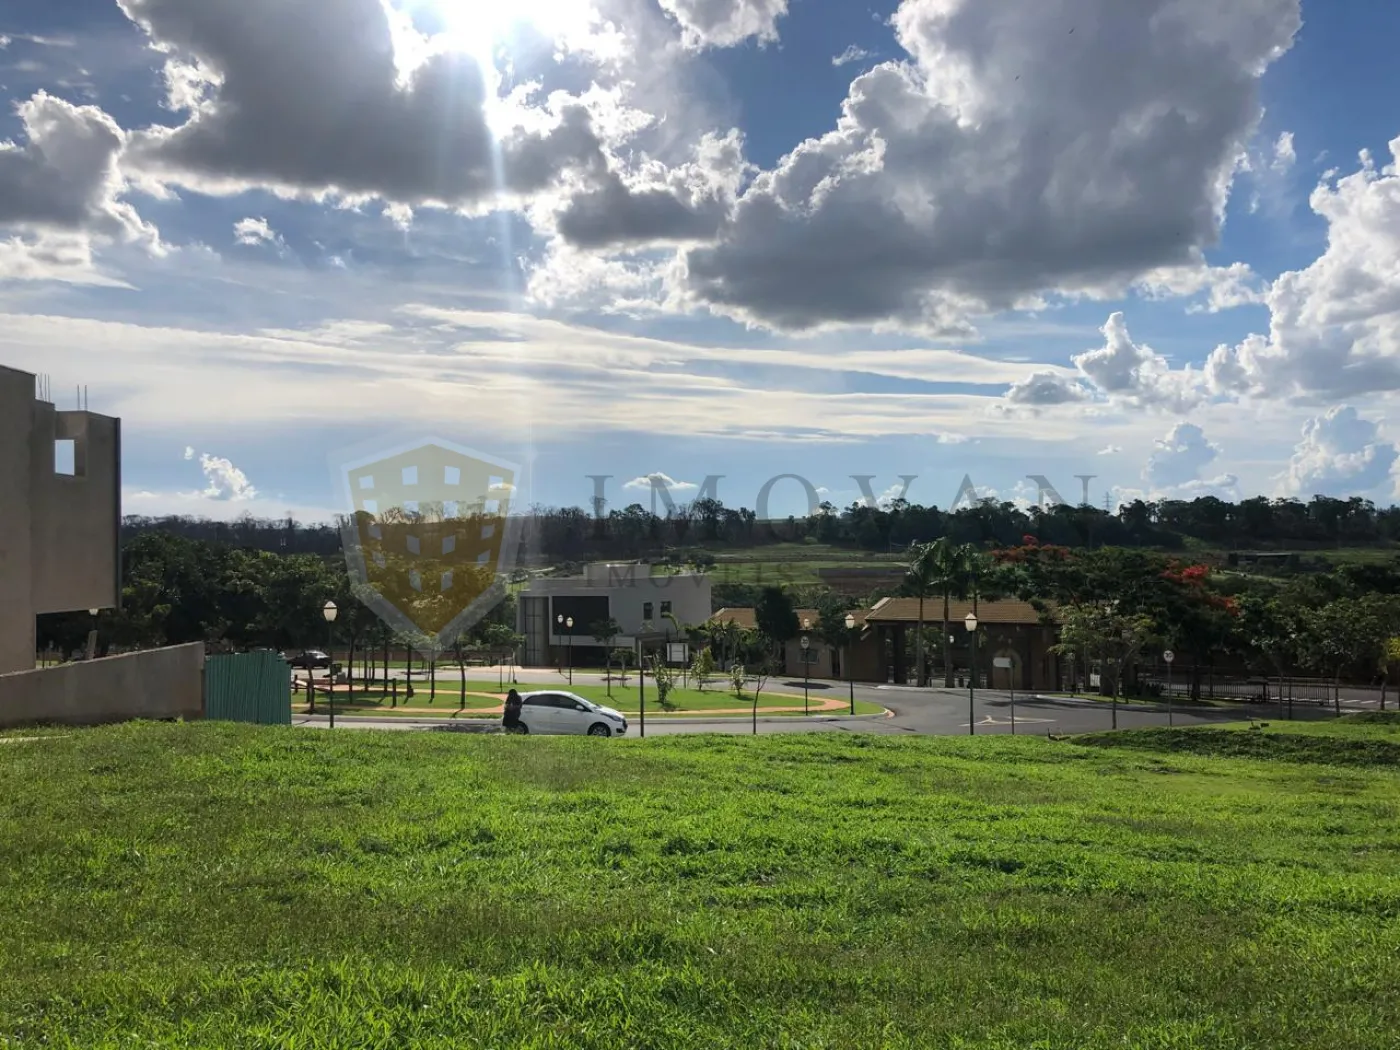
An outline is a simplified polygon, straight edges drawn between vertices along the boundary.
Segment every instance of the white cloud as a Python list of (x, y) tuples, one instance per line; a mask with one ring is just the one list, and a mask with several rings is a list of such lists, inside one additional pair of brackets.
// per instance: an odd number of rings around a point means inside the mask
[(273, 230), (264, 218), (247, 217), (238, 221), (234, 226), (235, 242), (240, 245), (257, 246), (265, 244), (280, 247), (283, 243), (281, 236)]
[(1210, 357), (1206, 370), (1213, 392), (1230, 395), (1343, 399), (1384, 391), (1400, 390), (1400, 162), (1399, 137), (1389, 144), (1394, 161), (1380, 170), (1367, 152), (1362, 154), (1360, 170), (1341, 179), (1329, 176), (1311, 195), (1311, 208), (1328, 222), (1328, 247), (1321, 257), (1304, 270), (1284, 273), (1274, 282), (1266, 298), (1272, 316), (1269, 336), (1254, 334), (1235, 346), (1219, 346)]
[(1013, 385), (1005, 396), (1008, 406), (1044, 407), (1084, 401), (1095, 397), (1135, 407), (1183, 413), (1199, 405), (1207, 396), (1205, 377), (1193, 369), (1173, 370), (1165, 358), (1150, 347), (1133, 341), (1122, 312), (1114, 312), (1102, 329), (1106, 345), (1076, 355), (1072, 358), (1078, 377), (1040, 371)]
[(672, 492), (682, 492), (696, 490), (699, 486), (695, 483), (676, 480), (661, 472), (654, 472), (650, 474), (636, 478), (624, 483), (623, 488), (635, 490), (651, 490), (655, 488), (664, 488)]
[(731, 47), (753, 37), (762, 44), (778, 39), (777, 21), (787, 13), (788, 0), (659, 0), (661, 5), (681, 26), (686, 46), (697, 49), (712, 47)]
[(72, 272), (75, 282), (110, 283), (94, 275), (90, 248), (95, 239), (143, 243), (150, 251), (160, 251), (158, 232), (140, 218), (134, 207), (120, 198), (129, 188), (118, 167), (129, 139), (112, 118), (95, 106), (77, 106), (41, 91), (15, 106), (24, 136), (19, 143), (0, 140), (0, 229), (15, 231), (4, 252), (6, 276), (64, 279), (65, 272)]
[(1208, 440), (1200, 426), (1187, 423), (1177, 423), (1166, 437), (1158, 440), (1144, 471), (1144, 479), (1155, 489), (1175, 487), (1198, 479), (1202, 470), (1219, 456), (1219, 447)]
[(1121, 446), (1113, 445), (1108, 445), (1097, 452), (1096, 454), (1100, 456), (1115, 455), (1121, 453), (1123, 450)]
[(1236, 163), (1259, 122), (1258, 79), (1290, 47), (1300, 23), (1299, 0), (1248, 0), (1224, 5), (1196, 0), (1087, 0), (991, 4), (966, 0), (903, 0), (892, 21), (909, 61), (883, 63), (854, 80), (835, 129), (796, 148), (746, 189), (717, 243), (686, 253), (686, 288), (696, 302), (741, 319), (794, 330), (833, 324), (895, 323), (944, 330), (964, 329), (969, 315), (1027, 305), (1048, 291), (1109, 296), (1164, 268), (1204, 266), (1203, 250), (1217, 240)]
[(205, 453), (200, 455), (199, 461), (207, 483), (201, 494), (203, 498), (210, 500), (240, 502), (256, 499), (258, 495), (257, 489), (250, 483), (246, 475), (227, 458), (217, 457)]
[(873, 56), (871, 52), (855, 44), (850, 44), (838, 55), (834, 56), (831, 60), (833, 66), (840, 67), (850, 64), (860, 62)]
[(1281, 479), (1281, 489), (1284, 494), (1305, 497), (1316, 495), (1347, 497), (1371, 493), (1387, 482), (1400, 456), (1396, 444), (1383, 438), (1376, 422), (1363, 418), (1353, 406), (1334, 406), (1321, 416), (1309, 419), (1304, 426), (1302, 436)]
[(1275, 143), (1273, 151), (1273, 158), (1271, 166), (1274, 170), (1281, 173), (1289, 170), (1296, 164), (1297, 158), (1294, 142), (1294, 134), (1290, 132), (1283, 132)]
[(190, 461), (194, 459), (195, 453), (195, 449), (191, 446), (186, 446), (184, 451), (183, 458), (186, 461)]

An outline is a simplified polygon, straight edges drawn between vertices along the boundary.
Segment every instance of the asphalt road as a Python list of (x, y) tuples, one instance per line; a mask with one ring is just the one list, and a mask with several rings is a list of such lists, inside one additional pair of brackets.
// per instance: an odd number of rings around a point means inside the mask
[[(1012, 697), (1008, 692), (977, 690), (970, 715), (968, 690), (855, 685), (856, 699), (877, 703), (892, 712), (892, 717), (865, 716), (761, 717), (758, 722), (759, 733), (826, 732), (861, 732), (885, 734), (968, 735), (970, 722), (975, 735), (1012, 733)], [(1014, 699), (1015, 733), (1037, 735), (1102, 731), (1114, 728), (1113, 706), (1103, 701), (1036, 697), (1018, 693)], [(337, 719), (337, 727), (410, 731), (489, 731), (498, 723), (481, 719), (453, 721), (345, 716)], [(727, 718), (708, 720), (650, 717), (646, 726), (646, 737), (688, 733), (750, 734), (753, 730), (751, 720)], [(1177, 726), (1236, 721), (1253, 717), (1272, 719), (1283, 717), (1276, 705), (1253, 704), (1218, 708), (1175, 708), (1170, 721)], [(1126, 729), (1169, 725), (1166, 705), (1118, 705), (1116, 728)], [(521, 672), (519, 685), (567, 688), (556, 672)], [(849, 697), (846, 683), (812, 682), (809, 686), (812, 697)], [(1328, 717), (1332, 710), (1313, 703), (1295, 703), (1293, 716), (1300, 719)], [(800, 693), (804, 685), (801, 679), (771, 680), (768, 690)], [(324, 727), (328, 720), (297, 715), (297, 724)], [(630, 717), (629, 736), (639, 735), (639, 720)], [(597, 681), (580, 675), (575, 682)]]

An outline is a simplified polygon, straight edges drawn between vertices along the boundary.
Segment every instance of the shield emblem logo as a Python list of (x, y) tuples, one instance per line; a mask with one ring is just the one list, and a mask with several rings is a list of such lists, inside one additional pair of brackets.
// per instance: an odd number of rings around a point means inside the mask
[(396, 629), (414, 639), (420, 650), (440, 652), (505, 598), (505, 576), (513, 569), (518, 540), (509, 510), (518, 497), (522, 471), (516, 464), (440, 439), (427, 439), (344, 465), (340, 473), (349, 512), (342, 523), (347, 559), (360, 598)]

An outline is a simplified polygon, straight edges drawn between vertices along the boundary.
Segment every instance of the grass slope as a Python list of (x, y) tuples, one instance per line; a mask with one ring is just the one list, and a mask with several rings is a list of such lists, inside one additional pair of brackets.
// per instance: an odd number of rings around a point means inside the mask
[(0, 1044), (60, 1047), (276, 1047), (903, 1048), (1387, 1048), (1400, 1028), (1400, 821), (1400, 779), (1392, 770), (1214, 758), (1003, 737), (981, 740), (829, 736), (738, 738), (680, 737), (644, 742), (346, 733), (208, 724), (129, 726), (32, 734), (43, 739), (0, 746)]

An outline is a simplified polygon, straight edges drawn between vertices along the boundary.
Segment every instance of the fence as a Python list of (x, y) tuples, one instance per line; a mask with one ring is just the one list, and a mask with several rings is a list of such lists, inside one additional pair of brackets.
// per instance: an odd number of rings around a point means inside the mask
[[(1349, 683), (1313, 677), (1265, 677), (1213, 676), (1202, 670), (1200, 677), (1200, 695), (1205, 698), (1265, 703), (1291, 702), (1295, 703), (1339, 706), (1376, 705), (1394, 699), (1395, 689), (1364, 683)], [(1167, 691), (1167, 676), (1161, 668), (1139, 675), (1140, 682), (1165, 696)], [(1190, 693), (1191, 681), (1189, 669), (1171, 675), (1170, 691), (1173, 696), (1184, 697)]]
[(198, 643), (59, 665), (55, 667), (0, 675), (0, 727), (45, 724), (91, 725), (137, 719), (198, 719), (202, 713), (201, 672), (204, 662), (204, 645)]
[(205, 717), (211, 719), (266, 724), (290, 725), (291, 721), (291, 676), (287, 663), (275, 652), (255, 652), (245, 654), (212, 656), (206, 661), (204, 681), (204, 703)]

